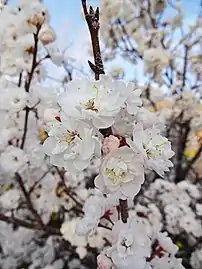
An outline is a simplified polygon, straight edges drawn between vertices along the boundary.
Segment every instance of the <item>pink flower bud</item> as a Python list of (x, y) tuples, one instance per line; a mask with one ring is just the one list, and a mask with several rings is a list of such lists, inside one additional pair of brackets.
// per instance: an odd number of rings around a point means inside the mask
[(55, 41), (56, 40), (56, 36), (53, 30), (54, 29), (49, 28), (51, 27), (45, 26), (46, 27), (42, 28), (41, 32), (39, 34), (39, 40), (44, 44), (42, 45), (47, 45)]
[(98, 269), (111, 269), (112, 267), (112, 262), (106, 255), (102, 254), (101, 254), (97, 256), (97, 261)]
[(34, 14), (26, 21), (30, 24), (31, 24), (35, 26), (39, 26), (43, 24), (44, 23), (46, 18), (45, 17), (46, 13), (45, 15), (45, 12), (41, 12), (43, 13)]
[(118, 138), (112, 135), (109, 135), (111, 136), (105, 138), (104, 140), (102, 149), (104, 154), (108, 154), (110, 152), (115, 150), (119, 148), (120, 142)]

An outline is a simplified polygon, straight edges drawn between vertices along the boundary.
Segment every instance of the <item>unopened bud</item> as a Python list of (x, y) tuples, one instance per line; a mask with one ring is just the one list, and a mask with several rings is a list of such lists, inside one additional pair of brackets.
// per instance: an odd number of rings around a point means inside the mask
[(39, 40), (44, 44), (42, 45), (47, 45), (55, 41), (56, 40), (56, 36), (54, 31), (53, 30), (53, 29), (46, 25), (47, 26), (44, 26), (41, 30), (39, 34)]
[(45, 17), (46, 13), (44, 12), (40, 12), (42, 13), (34, 14), (27, 20), (28, 23), (33, 25), (37, 27), (42, 25), (45, 21)]

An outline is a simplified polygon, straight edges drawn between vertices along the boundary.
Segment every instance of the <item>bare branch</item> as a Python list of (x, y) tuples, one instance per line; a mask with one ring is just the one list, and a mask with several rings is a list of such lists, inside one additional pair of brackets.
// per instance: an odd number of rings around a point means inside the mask
[(181, 90), (182, 92), (184, 87), (185, 87), (186, 81), (186, 74), (187, 76), (186, 72), (187, 74), (188, 60), (188, 46), (185, 45), (185, 50), (184, 61), (183, 74), (183, 78)]
[(99, 20), (99, 9), (98, 7), (95, 11), (90, 5), (89, 11), (88, 13), (87, 7), (86, 0), (82, 0), (82, 4), (83, 10), (88, 27), (90, 32), (92, 45), (94, 58), (94, 64), (89, 61), (89, 64), (92, 70), (95, 74), (95, 79), (98, 80), (99, 80), (99, 78), (100, 74), (104, 74), (104, 69), (102, 60), (101, 55), (99, 39), (99, 27), (100, 29)]
[(26, 202), (27, 205), (31, 213), (32, 213), (36, 220), (41, 226), (45, 231), (45, 226), (41, 219), (40, 215), (38, 214), (33, 205), (28, 192), (27, 191), (25, 187), (21, 176), (17, 173), (15, 173), (16, 181), (17, 181), (22, 192), (25, 198)]
[[(34, 72), (37, 65), (37, 61), (38, 45), (38, 35), (41, 28), (41, 26), (38, 26), (37, 31), (38, 32), (34, 33), (34, 44), (33, 57), (31, 70), (25, 83), (25, 91), (28, 92), (29, 92), (32, 79), (33, 79)], [(21, 143), (20, 148), (23, 149), (26, 138), (28, 126), (28, 120), (30, 109), (27, 105), (25, 109), (25, 114), (24, 129)]]
[(48, 232), (48, 234), (53, 235), (61, 235), (60, 230), (47, 226), (46, 225), (45, 230), (41, 225), (37, 223), (31, 223), (27, 221), (22, 220), (14, 217), (3, 215), (5, 214), (0, 213), (0, 221), (2, 221), (7, 223), (12, 224), (18, 227), (23, 227), (28, 229), (41, 231)]

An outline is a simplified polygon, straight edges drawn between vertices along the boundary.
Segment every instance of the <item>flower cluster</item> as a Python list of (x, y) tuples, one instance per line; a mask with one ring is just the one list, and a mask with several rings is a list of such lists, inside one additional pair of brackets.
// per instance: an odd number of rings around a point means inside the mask
[[(146, 170), (153, 170), (163, 177), (172, 165), (170, 159), (174, 154), (169, 141), (163, 136), (161, 131), (158, 127), (156, 116), (152, 117), (153, 123), (146, 119), (149, 112), (141, 108), (142, 102), (140, 98), (141, 90), (137, 89), (131, 82), (127, 84), (121, 81), (115, 81), (105, 75), (99, 81), (87, 80), (78, 80), (68, 83), (66, 90), (59, 97), (60, 113), (50, 123), (48, 127), (48, 137), (44, 143), (44, 149), (49, 156), (52, 164), (63, 167), (77, 176), (78, 172), (88, 167), (92, 158), (102, 158), (98, 175), (93, 182), (100, 193), (89, 197), (84, 206), (84, 218), (77, 222), (75, 230), (78, 235), (86, 237), (92, 236), (96, 231), (98, 226), (106, 226), (112, 230), (112, 246), (98, 256), (98, 268), (133, 268), (134, 264), (139, 268), (157, 268), (165, 260), (169, 263), (177, 263), (180, 269), (181, 263), (175, 259), (175, 255), (169, 256), (160, 254), (156, 255), (152, 253), (152, 243), (155, 239), (150, 236), (136, 221), (132, 216), (122, 222), (124, 212), (120, 200), (124, 203), (131, 203), (134, 197), (138, 194), (145, 179)], [(68, 239), (68, 222), (63, 224), (61, 231), (64, 237)], [(130, 131), (119, 131), (117, 121), (121, 126), (130, 125)], [(125, 124), (125, 117), (121, 117), (124, 113), (129, 121)], [(106, 135), (106, 130), (110, 130), (110, 135)], [(164, 251), (163, 247), (160, 253)]]
[[(170, 143), (165, 137), (161, 136), (161, 131), (155, 125), (150, 124), (150, 128), (146, 128), (141, 121), (147, 110), (141, 110), (142, 102), (140, 98), (141, 91), (135, 87), (131, 82), (127, 84), (121, 81), (115, 81), (107, 76), (102, 76), (99, 81), (83, 80), (78, 80), (68, 83), (66, 91), (59, 96), (58, 101), (61, 111), (50, 124), (48, 131), (48, 137), (44, 144), (45, 151), (51, 158), (51, 163), (65, 168), (71, 172), (76, 173), (88, 167), (92, 158), (101, 156), (101, 148), (102, 146), (103, 156), (99, 174), (95, 180), (95, 186), (105, 194), (113, 195), (117, 200), (122, 199), (133, 198), (140, 190), (141, 186), (144, 182), (144, 177), (145, 169), (155, 170), (159, 175), (163, 176), (165, 171), (169, 171), (169, 167), (173, 167), (170, 159), (174, 153), (171, 149)], [(120, 134), (117, 127), (116, 132), (108, 137), (99, 134), (99, 130), (110, 128), (113, 130), (123, 111), (132, 118), (130, 122), (132, 129), (132, 133)]]

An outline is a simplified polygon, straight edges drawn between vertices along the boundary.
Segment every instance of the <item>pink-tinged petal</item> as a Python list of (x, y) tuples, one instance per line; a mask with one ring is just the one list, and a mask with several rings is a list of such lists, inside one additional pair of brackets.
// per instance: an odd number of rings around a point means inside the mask
[(112, 261), (106, 256), (102, 254), (99, 254), (97, 257), (97, 261), (98, 269), (111, 269), (112, 267)]
[(105, 154), (109, 154), (108, 153), (113, 151), (119, 148), (120, 142), (118, 138), (112, 135), (108, 136), (110, 137), (107, 137), (104, 139), (102, 149)]

